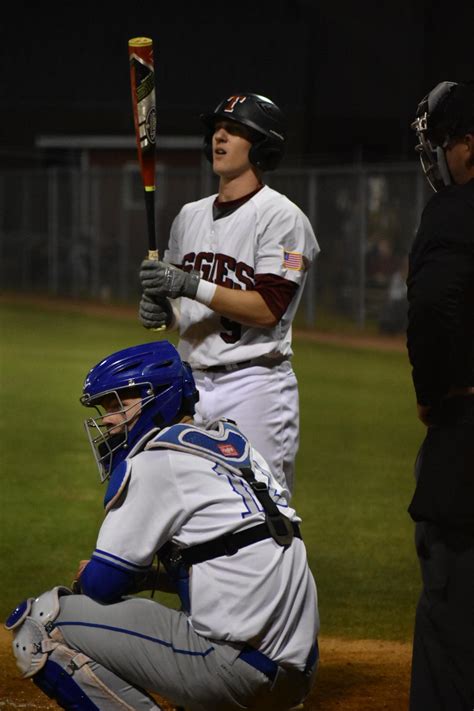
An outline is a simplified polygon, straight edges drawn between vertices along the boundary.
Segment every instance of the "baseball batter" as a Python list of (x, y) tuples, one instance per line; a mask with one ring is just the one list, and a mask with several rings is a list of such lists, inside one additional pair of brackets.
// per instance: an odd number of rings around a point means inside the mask
[(300, 301), (307, 273), (319, 250), (310, 222), (298, 207), (283, 195), (263, 184), (263, 172), (276, 168), (283, 154), (286, 139), (282, 113), (272, 101), (255, 93), (227, 97), (213, 112), (202, 117), (206, 127), (204, 150), (219, 178), (219, 194), (185, 205), (173, 222), (168, 249), (163, 262), (143, 261), (140, 272), (143, 294), (140, 306), (140, 318), (147, 329), (164, 325), (180, 328), (179, 353), (192, 367), (200, 396), (195, 421), (206, 424), (222, 416), (232, 418), (252, 440), (267, 460), (278, 481), (291, 493), (293, 487), (294, 463), (299, 441), (299, 410), (297, 381), (291, 364), (291, 325)]
[[(81, 568), (79, 582), (83, 594), (72, 594), (68, 588), (58, 587), (19, 605), (5, 623), (14, 633), (13, 649), (20, 671), (67, 710), (159, 709), (149, 692), (155, 692), (188, 709), (288, 709), (302, 702), (313, 685), (318, 655), (316, 638), (319, 627), (316, 586), (308, 566), (297, 514), (288, 504), (284, 491), (273, 477), (266, 462), (234, 424), (222, 420), (207, 428), (197, 427), (191, 419), (197, 394), (190, 367), (182, 362), (175, 348), (167, 340), (128, 348), (106, 357), (88, 373), (84, 386), (82, 404), (98, 409), (98, 416), (87, 419), (86, 426), (102, 479), (108, 482), (104, 501), (106, 513), (90, 562)], [(161, 582), (163, 578), (180, 593), (180, 612), (131, 593)], [(157, 554), (168, 572), (159, 576), (152, 564)]]

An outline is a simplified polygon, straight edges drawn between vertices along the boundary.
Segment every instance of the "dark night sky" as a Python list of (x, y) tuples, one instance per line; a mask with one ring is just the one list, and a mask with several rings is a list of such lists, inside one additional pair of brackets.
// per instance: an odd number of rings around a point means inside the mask
[(290, 130), (289, 151), (296, 160), (352, 160), (361, 154), (368, 159), (413, 158), (413, 139), (409, 126), (420, 98), (439, 81), (468, 79), (474, 76), (474, 52), (472, 47), (474, 2), (442, 3), (411, 0), (352, 2), (292, 0), (186, 3), (135, 2), (131, 9), (99, 0), (95, 3), (15, 3), (14, 14), (1, 28), (1, 129), (0, 160), (8, 154), (32, 152), (37, 134), (130, 134), (131, 118), (127, 39), (141, 34), (153, 37), (155, 45), (158, 122), (159, 134), (200, 134), (199, 112), (213, 107), (224, 95), (248, 89), (268, 96), (278, 103), (288, 116)]

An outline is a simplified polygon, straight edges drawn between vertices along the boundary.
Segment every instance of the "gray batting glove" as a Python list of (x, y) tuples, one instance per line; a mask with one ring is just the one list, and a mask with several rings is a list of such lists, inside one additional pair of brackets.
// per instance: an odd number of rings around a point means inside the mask
[(160, 261), (145, 259), (140, 266), (139, 276), (143, 290), (146, 295), (155, 299), (161, 299), (162, 297), (177, 298), (183, 296), (191, 299), (195, 298), (200, 278), (197, 272), (186, 272), (173, 266)]
[(169, 327), (173, 319), (173, 314), (171, 305), (167, 298), (160, 299), (155, 301), (146, 295), (142, 295), (139, 307), (139, 317), (143, 326), (148, 329), (157, 329), (163, 326)]

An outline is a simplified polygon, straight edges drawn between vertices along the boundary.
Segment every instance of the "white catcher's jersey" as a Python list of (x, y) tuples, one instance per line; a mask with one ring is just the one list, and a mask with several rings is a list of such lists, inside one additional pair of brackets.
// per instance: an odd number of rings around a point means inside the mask
[[(155, 552), (169, 539), (185, 546), (196, 544), (261, 523), (265, 519), (259, 504), (244, 481), (219, 464), (191, 453), (162, 449), (148, 449), (130, 459), (131, 472), (125, 498), (107, 513), (100, 531), (94, 555), (126, 570), (137, 570), (152, 563)], [(275, 661), (303, 669), (319, 628), (316, 585), (307, 564), (304, 543), (295, 537), (291, 546), (285, 550), (269, 538), (240, 550), (232, 556), (223, 556), (192, 566), (190, 576), (190, 609), (189, 622), (197, 633), (207, 638), (229, 642), (249, 642)], [(294, 521), (300, 520), (286, 502), (281, 488), (271, 476), (264, 459), (253, 449), (252, 456), (256, 478), (268, 482), (271, 495), (286, 515)]]
[(265, 185), (261, 190), (231, 214), (217, 220), (213, 219), (213, 206), (215, 195), (184, 205), (172, 224), (169, 247), (164, 256), (165, 261), (199, 271), (205, 280), (230, 288), (247, 290), (253, 288), (256, 275), (270, 274), (279, 276), (298, 284), (299, 288), (279, 323), (271, 329), (244, 326), (221, 316), (204, 305), (185, 298), (180, 299), (180, 316), (179, 323), (180, 341), (178, 349), (182, 358), (196, 369), (245, 361), (264, 355), (274, 354), (291, 355), (291, 324), (300, 300), (308, 269), (320, 250), (309, 220), (297, 206), (283, 195)]

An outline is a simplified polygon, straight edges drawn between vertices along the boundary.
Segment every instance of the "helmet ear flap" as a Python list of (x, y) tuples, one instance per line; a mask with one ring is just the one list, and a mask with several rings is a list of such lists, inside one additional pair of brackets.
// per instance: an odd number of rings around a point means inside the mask
[(283, 145), (278, 145), (269, 137), (264, 137), (263, 139), (252, 145), (249, 151), (249, 161), (258, 168), (263, 171), (271, 171), (276, 169), (280, 162), (283, 156)]

